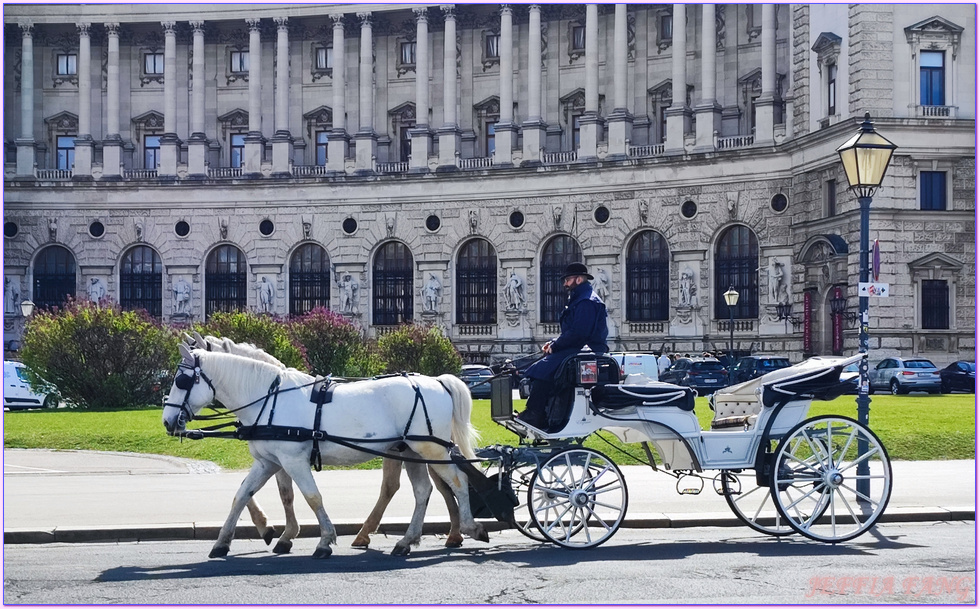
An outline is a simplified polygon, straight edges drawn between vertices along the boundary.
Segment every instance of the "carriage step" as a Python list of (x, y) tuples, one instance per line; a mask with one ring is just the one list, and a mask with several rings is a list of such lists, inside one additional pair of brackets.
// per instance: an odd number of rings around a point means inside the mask
[(700, 488), (686, 488), (678, 490), (679, 494), (686, 495), (699, 495), (702, 489)]
[[(700, 494), (704, 487), (704, 479), (698, 476), (682, 475), (677, 480), (675, 489), (678, 494), (685, 495), (696, 495)], [(682, 488), (682, 482), (684, 485)]]

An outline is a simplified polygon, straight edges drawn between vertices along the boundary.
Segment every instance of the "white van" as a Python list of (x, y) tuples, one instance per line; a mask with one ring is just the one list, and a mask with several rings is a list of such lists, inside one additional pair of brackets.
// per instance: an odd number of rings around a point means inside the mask
[(3, 361), (3, 397), (4, 407), (10, 410), (36, 408), (57, 408), (59, 404), (59, 397), (56, 393), (38, 394), (33, 391), (27, 381), (26, 368), (21, 362), (9, 361)]
[[(658, 357), (654, 354), (644, 353), (613, 352), (608, 354), (611, 357), (619, 364), (622, 378), (628, 383), (648, 382), (642, 377), (646, 377), (650, 381), (659, 381), (659, 369), (657, 361)], [(643, 375), (631, 378), (628, 375)]]

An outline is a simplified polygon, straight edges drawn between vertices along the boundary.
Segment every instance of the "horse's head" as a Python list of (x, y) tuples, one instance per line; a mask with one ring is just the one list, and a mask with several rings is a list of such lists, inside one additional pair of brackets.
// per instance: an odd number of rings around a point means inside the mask
[(188, 422), (205, 406), (215, 400), (215, 390), (208, 376), (201, 370), (199, 357), (192, 352), (186, 345), (180, 343), (179, 347), (182, 358), (175, 375), (174, 381), (166, 400), (163, 412), (163, 424), (169, 434), (174, 434), (183, 430)]

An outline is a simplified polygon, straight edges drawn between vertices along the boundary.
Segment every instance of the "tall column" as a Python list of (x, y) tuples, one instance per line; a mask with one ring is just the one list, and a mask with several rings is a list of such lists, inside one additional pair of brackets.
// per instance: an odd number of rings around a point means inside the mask
[(443, 76), (443, 110), (444, 114), (443, 123), (438, 132), (439, 142), (439, 163), (436, 172), (451, 172), (457, 169), (456, 158), (461, 148), (461, 132), (457, 123), (457, 98), (456, 94), (457, 80), (455, 5), (441, 5), (441, 9), (444, 15)]
[(188, 140), (188, 177), (192, 179), (204, 179), (207, 174), (208, 139), (205, 133), (205, 70), (204, 29), (205, 23), (201, 21), (193, 21), (189, 23), (193, 30), (192, 49), (192, 78), (191, 115), (190, 128), (191, 134)]
[(36, 143), (34, 137), (34, 72), (33, 49), (33, 23), (21, 23), (22, 35), (21, 104), (21, 126), (20, 137), (16, 140), (17, 152), (17, 163), (16, 176), (21, 177), (32, 177), (36, 156)]
[(249, 83), (248, 91), (249, 95), (249, 130), (244, 139), (243, 177), (256, 178), (262, 177), (261, 170), (264, 148), (264, 139), (262, 131), (262, 105), (261, 100), (262, 82), (261, 78), (262, 70), (262, 54), (260, 28), (260, 19), (245, 19), (249, 29), (249, 69), (248, 73)]
[(103, 180), (116, 180), (121, 179), (123, 142), (120, 133), (120, 119), (119, 115), (120, 99), (119, 29), (119, 23), (106, 23), (107, 43), (106, 101), (107, 117), (106, 135), (103, 141)]
[(90, 23), (76, 23), (79, 35), (78, 72), (79, 107), (78, 126), (78, 133), (74, 142), (75, 152), (75, 160), (73, 178), (81, 180), (92, 180), (92, 165), (94, 153), (94, 143), (91, 132), (91, 101), (92, 89), (90, 29)]
[(628, 141), (632, 133), (632, 115), (629, 110), (627, 78), (628, 64), (628, 46), (627, 9), (626, 4), (616, 4), (614, 18), (613, 54), (614, 58), (614, 108), (608, 119), (609, 128), (608, 137), (608, 150), (607, 159), (612, 160), (619, 158), (625, 158), (627, 154)]
[(772, 4), (763, 4), (762, 9), (762, 29), (761, 36), (762, 52), (761, 67), (762, 91), (755, 104), (756, 118), (755, 143), (772, 143), (775, 118), (776, 88), (775, 58), (776, 50), (776, 29), (775, 16), (776, 6)]
[(684, 154), (684, 136), (689, 127), (690, 117), (690, 111), (687, 106), (686, 37), (686, 4), (673, 4), (672, 71), (672, 106), (666, 110), (667, 130), (667, 137), (665, 145), (665, 154)]
[(696, 126), (696, 143), (695, 152), (706, 152), (714, 149), (714, 134), (721, 131), (722, 110), (716, 99), (716, 55), (717, 51), (716, 42), (715, 4), (703, 4), (702, 9), (701, 52), (701, 96), (700, 103), (694, 108), (697, 117)]
[(290, 74), (289, 57), (288, 19), (284, 17), (273, 18), (277, 26), (275, 99), (275, 133), (271, 139), (272, 145), (273, 163), (272, 176), (291, 176), (291, 161), (293, 154), (293, 139), (290, 133), (288, 121), (288, 107)]
[(585, 70), (585, 111), (580, 120), (580, 146), (577, 154), (578, 160), (595, 160), (597, 156), (597, 145), (600, 138), (601, 120), (598, 113), (598, 9), (597, 4), (586, 4), (586, 11)]
[[(160, 139), (160, 162), (157, 170), (160, 177), (174, 178), (177, 174), (180, 141), (177, 134), (177, 71), (175, 22), (162, 22), (165, 40), (164, 53), (164, 133)], [(137, 142), (137, 148), (143, 143)]]
[(346, 67), (343, 13), (334, 13), (329, 16), (333, 21), (333, 34), (332, 101), (332, 128), (329, 134), (328, 142), (327, 166), (329, 171), (337, 173), (345, 173), (345, 162), (350, 138), (346, 128), (346, 111), (345, 107), (346, 85)]
[(517, 127), (513, 122), (513, 31), (512, 8), (506, 4), (502, 4), (500, 11), (501, 18), (500, 35), (500, 118), (495, 127), (495, 145), (494, 164), (503, 167), (512, 166), (513, 162), (512, 152), (517, 133)]
[(428, 172), (428, 159), (432, 146), (432, 133), (429, 128), (428, 119), (430, 102), (429, 87), (429, 49), (428, 16), (427, 8), (413, 8), (416, 19), (416, 127), (410, 131), (412, 142), (412, 149), (410, 157), (410, 169), (415, 172)]
[(360, 46), (359, 55), (359, 127), (355, 137), (355, 174), (374, 174), (378, 135), (373, 128), (374, 112), (373, 63), (372, 53), (373, 39), (371, 13), (356, 13), (361, 22)]
[(542, 52), (541, 11), (540, 5), (533, 4), (528, 7), (528, 105), (527, 120), (522, 124), (523, 136), (523, 158), (521, 166), (535, 166), (540, 164), (542, 152), (546, 142), (546, 123), (543, 119), (541, 109)]

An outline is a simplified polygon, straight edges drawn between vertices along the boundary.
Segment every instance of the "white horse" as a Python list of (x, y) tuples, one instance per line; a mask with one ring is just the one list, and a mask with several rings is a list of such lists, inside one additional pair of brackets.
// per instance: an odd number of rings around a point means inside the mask
[[(395, 493), (399, 490), (402, 465), (409, 471), (409, 479), (414, 480), (419, 475), (414, 469), (423, 467), (423, 464), (386, 457), (382, 460), (382, 484), (380, 496), (368, 518), (363, 524), (351, 546), (365, 548), (370, 545), (370, 534), (376, 532), (385, 511)], [(205, 337), (195, 331), (192, 336), (185, 333), (183, 338), (190, 348), (203, 348), (235, 354), (270, 363), (282, 369), (287, 368), (282, 362), (270, 354), (250, 343), (236, 343), (230, 339), (211, 336)], [(299, 526), (294, 509), (294, 497), (291, 478), (281, 468), (276, 474), (277, 485), (285, 514), (286, 523), (283, 533), (273, 549), (273, 553), (288, 553), (292, 545), (292, 540), (299, 534)], [(445, 546), (451, 548), (460, 547), (464, 541), (460, 531), (459, 512), (454, 492), (431, 468), (427, 468), (429, 476), (445, 502), (450, 518), (450, 529)], [(269, 544), (274, 535), (274, 529), (268, 525), (268, 519), (256, 500), (251, 497), (246, 506), (260, 536)], [(396, 546), (392, 554), (403, 555), (409, 554), (409, 548)], [(418, 458), (409, 449), (400, 454), (409, 458)], [(416, 492), (424, 491), (423, 488), (414, 487)]]
[[(473, 519), (470, 509), (466, 477), (450, 460), (445, 444), (454, 441), (465, 458), (476, 459), (472, 448), (476, 433), (470, 422), (472, 404), (466, 384), (451, 374), (434, 378), (422, 376), (388, 378), (340, 385), (334, 391), (332, 403), (323, 407), (318, 431), (329, 437), (316, 441), (323, 464), (347, 465), (365, 462), (374, 456), (357, 449), (356, 445), (383, 452), (404, 441), (411, 450), (427, 461), (455, 493), (463, 533), (484, 542), (489, 539), (483, 527)], [(218, 400), (228, 408), (245, 428), (255, 425), (259, 431), (267, 427), (271, 416), (276, 427), (313, 431), (316, 405), (310, 402), (312, 376), (239, 355), (192, 350), (181, 344), (182, 360), (163, 411), (163, 424), (169, 433), (178, 433), (206, 405)], [(330, 545), (336, 542), (336, 532), (327, 515), (308, 464), (315, 441), (311, 438), (301, 441), (277, 439), (250, 439), (248, 448), (256, 461), (236, 494), (231, 511), (209, 556), (226, 556), (239, 516), (252, 494), (281, 468), (293, 479), (320, 523), (321, 537), (313, 556), (320, 559), (331, 555)], [(406, 549), (420, 539), (428, 493), (421, 502), (416, 491), (416, 507), (407, 532), (397, 545)], [(426, 475), (412, 480), (414, 486), (431, 487)], [(277, 407), (272, 415), (273, 395)]]

